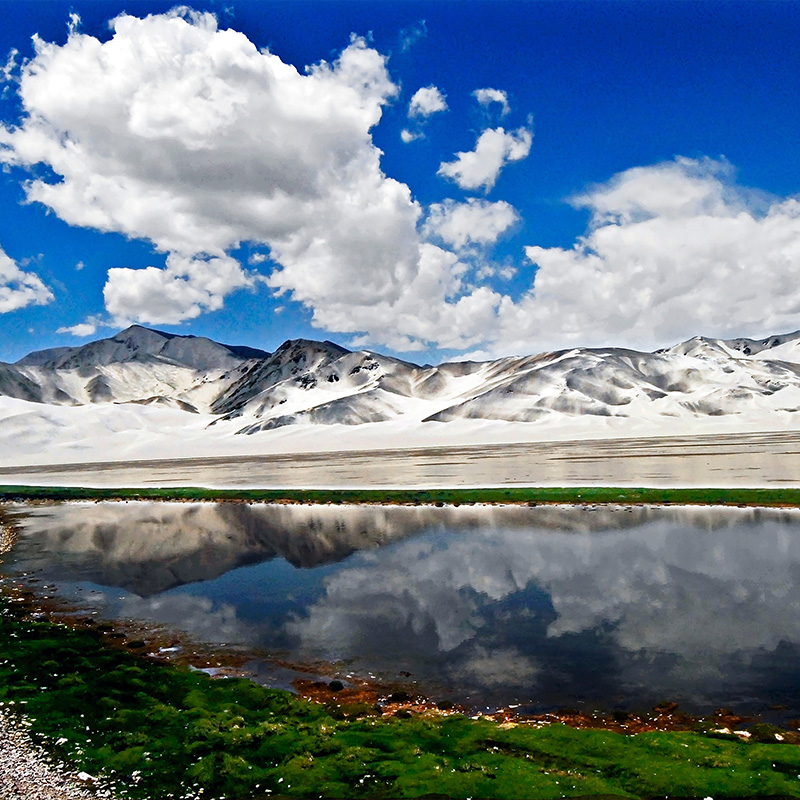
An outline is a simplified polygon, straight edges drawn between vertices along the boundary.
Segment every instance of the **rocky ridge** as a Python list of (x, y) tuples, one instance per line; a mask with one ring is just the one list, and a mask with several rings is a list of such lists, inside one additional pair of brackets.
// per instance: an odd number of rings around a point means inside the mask
[(207, 424), (234, 422), (237, 433), (252, 434), (293, 425), (354, 425), (401, 420), (429, 423), (474, 420), (529, 422), (585, 417), (670, 419), (748, 414), (793, 414), (800, 410), (800, 332), (758, 339), (739, 338), (728, 340), (699, 337), (651, 353), (619, 348), (579, 348), (483, 362), (457, 362), (422, 366), (368, 350), (352, 351), (330, 341), (288, 340), (272, 353), (252, 348), (223, 345), (202, 337), (174, 335), (134, 325), (114, 336), (74, 348), (59, 348), (32, 353), (13, 364), (0, 364), (0, 395), (38, 404), (73, 406), (120, 404), (155, 405), (208, 416)]

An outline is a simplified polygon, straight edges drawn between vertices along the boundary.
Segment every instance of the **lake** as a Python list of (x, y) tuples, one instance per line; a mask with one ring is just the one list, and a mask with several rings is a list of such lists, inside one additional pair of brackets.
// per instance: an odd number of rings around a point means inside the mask
[(454, 699), (480, 711), (519, 703), (524, 711), (539, 712), (566, 706), (583, 710), (643, 710), (668, 699), (690, 713), (706, 713), (722, 706), (780, 721), (800, 716), (800, 510), (615, 507), (397, 507), (131, 502), (19, 507), (20, 538), (0, 566), (1, 576), (95, 612), (98, 618), (144, 621), (185, 633), (192, 639), (217, 646), (240, 645), (263, 654), (253, 666), (262, 681), (279, 686), (283, 672), (274, 661), (304, 664), (335, 662), (340, 673), (411, 683), (434, 699)]

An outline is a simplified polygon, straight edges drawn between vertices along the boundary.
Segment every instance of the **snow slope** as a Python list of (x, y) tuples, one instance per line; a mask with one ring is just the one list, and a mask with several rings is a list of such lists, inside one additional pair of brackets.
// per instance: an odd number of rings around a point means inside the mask
[(273, 353), (219, 344), (201, 337), (177, 336), (134, 326), (114, 336), (79, 347), (34, 352), (14, 364), (0, 364), (0, 463), (13, 464), (199, 455), (536, 440), (553, 438), (649, 435), (693, 432), (793, 429), (800, 426), (800, 332), (756, 339), (723, 340), (697, 337), (654, 353), (615, 348), (583, 348), (482, 362), (455, 362), (425, 367), (366, 350), (354, 352), (328, 341), (289, 340)]
[[(62, 405), (110, 402), (163, 403), (190, 411), (207, 410), (209, 405), (229, 383), (238, 379), (249, 363), (269, 356), (265, 351), (222, 345), (205, 338), (169, 334), (134, 325), (113, 337), (75, 348), (59, 348), (34, 352), (12, 365), (0, 365), (0, 393), (23, 399)], [(35, 395), (28, 387), (35, 385)]]

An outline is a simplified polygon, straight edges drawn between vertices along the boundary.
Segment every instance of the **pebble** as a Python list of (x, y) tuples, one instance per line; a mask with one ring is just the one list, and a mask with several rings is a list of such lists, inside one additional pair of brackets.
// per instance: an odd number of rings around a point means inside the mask
[(71, 773), (63, 767), (52, 762), (45, 751), (33, 742), (27, 731), (24, 721), (9, 712), (0, 711), (0, 800), (114, 800), (106, 790), (89, 788), (94, 779), (86, 773)]

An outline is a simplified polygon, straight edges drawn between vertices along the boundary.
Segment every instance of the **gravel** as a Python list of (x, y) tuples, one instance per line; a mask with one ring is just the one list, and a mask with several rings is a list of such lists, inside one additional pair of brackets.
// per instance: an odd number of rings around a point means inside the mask
[(111, 796), (107, 791), (90, 789), (94, 779), (84, 773), (72, 773), (52, 761), (43, 749), (35, 744), (29, 736), (25, 723), (14, 715), (0, 710), (0, 800), (106, 800), (111, 800)]

